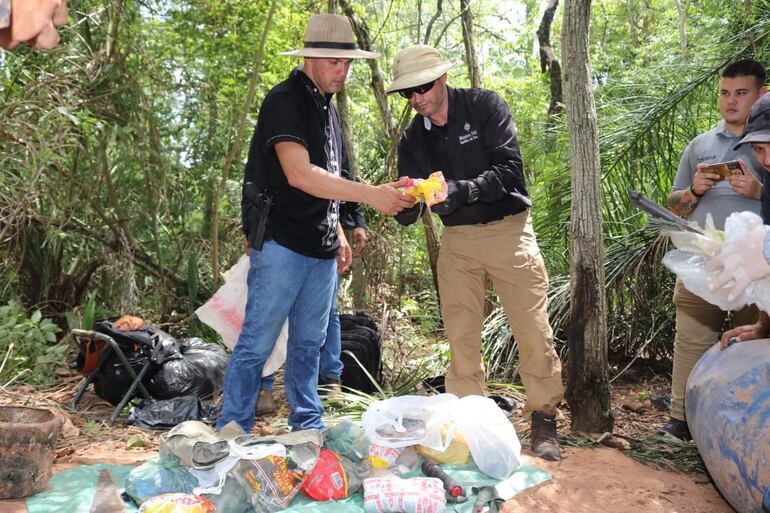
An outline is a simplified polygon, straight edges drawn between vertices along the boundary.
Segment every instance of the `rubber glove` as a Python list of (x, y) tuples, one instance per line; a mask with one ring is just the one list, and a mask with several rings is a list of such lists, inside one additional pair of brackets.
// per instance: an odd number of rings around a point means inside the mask
[(443, 202), (433, 205), (430, 210), (439, 215), (447, 215), (455, 211), (467, 201), (469, 192), (468, 180), (447, 180), (447, 197)]
[(417, 202), (413, 207), (403, 210), (398, 214), (394, 216), (397, 222), (403, 226), (407, 226), (417, 221), (422, 212), (422, 208), (424, 204), (421, 202)]
[(713, 291), (724, 286), (731, 280), (735, 282), (728, 296), (728, 301), (734, 300), (752, 281), (770, 275), (770, 265), (764, 256), (763, 245), (770, 229), (768, 225), (762, 225), (752, 229), (742, 238), (723, 244), (710, 266), (710, 270), (723, 270), (709, 285), (709, 290)]

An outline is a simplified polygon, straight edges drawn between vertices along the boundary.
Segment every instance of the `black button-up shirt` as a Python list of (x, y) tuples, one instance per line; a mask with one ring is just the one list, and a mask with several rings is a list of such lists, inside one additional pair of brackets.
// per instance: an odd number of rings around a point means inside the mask
[(274, 148), (275, 144), (288, 141), (300, 144), (307, 149), (311, 163), (318, 166), (335, 175), (340, 175), (344, 151), (338, 115), (330, 96), (321, 96), (312, 80), (299, 68), (295, 68), (286, 80), (273, 87), (262, 102), (259, 117), (251, 142), (244, 180), (256, 183), (260, 190), (266, 189), (273, 198), (273, 203), (268, 220), (265, 238), (303, 255), (315, 258), (329, 259), (335, 257), (339, 247), (339, 242), (336, 231), (339, 213), (339, 202), (315, 197), (289, 185)]

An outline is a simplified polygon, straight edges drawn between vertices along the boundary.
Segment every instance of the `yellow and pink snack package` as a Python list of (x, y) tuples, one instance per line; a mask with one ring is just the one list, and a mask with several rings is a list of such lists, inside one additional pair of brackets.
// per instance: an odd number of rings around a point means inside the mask
[(437, 171), (429, 175), (429, 178), (425, 179), (413, 178), (409, 177), (401, 190), (415, 197), (416, 201), (422, 201), (429, 207), (442, 202), (447, 198), (447, 185), (444, 177), (442, 171)]

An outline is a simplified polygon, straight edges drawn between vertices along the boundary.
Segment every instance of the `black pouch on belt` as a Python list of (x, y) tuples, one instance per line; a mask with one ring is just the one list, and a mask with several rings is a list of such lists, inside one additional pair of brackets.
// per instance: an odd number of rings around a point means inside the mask
[(246, 182), (243, 188), (242, 207), (243, 225), (247, 233), (249, 243), (249, 247), (258, 251), (261, 250), (264, 239), (266, 226), (273, 199), (266, 191), (259, 191), (254, 182)]

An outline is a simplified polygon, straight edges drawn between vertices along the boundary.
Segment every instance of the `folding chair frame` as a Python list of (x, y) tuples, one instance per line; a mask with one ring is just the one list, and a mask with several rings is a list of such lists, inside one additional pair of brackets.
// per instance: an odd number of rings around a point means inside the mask
[[(111, 336), (91, 330), (72, 329), (71, 334), (76, 340), (80, 338), (87, 338), (93, 342), (102, 341), (107, 344), (99, 352), (99, 361), (94, 371), (87, 375), (85, 380), (70, 403), (70, 409), (77, 411), (77, 405), (88, 387), (94, 380), (98, 372), (106, 362), (111, 352), (115, 353), (123, 366), (133, 380), (129, 388), (113, 411), (108, 420), (108, 425), (112, 426), (122, 410), (138, 389), (141, 395), (148, 400), (152, 399), (149, 393), (141, 382), (152, 364), (157, 358), (157, 354), (162, 344), (154, 343), (150, 357), (137, 374), (131, 366), (122, 350)], [(157, 342), (154, 336), (152, 342)]]

